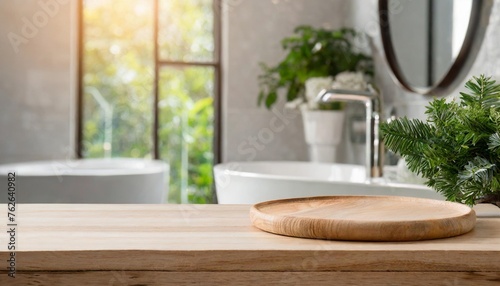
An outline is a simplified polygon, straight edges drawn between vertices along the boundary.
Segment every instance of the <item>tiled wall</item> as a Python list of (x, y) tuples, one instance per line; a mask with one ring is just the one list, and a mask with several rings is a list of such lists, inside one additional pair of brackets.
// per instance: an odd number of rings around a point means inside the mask
[[(72, 27), (76, 27), (76, 19), (73, 15), (76, 1), (60, 0), (48, 1), (24, 0), (22, 1), (0, 1), (0, 163), (53, 159), (62, 159), (73, 155), (74, 138), (75, 70), (75, 42), (73, 38), (76, 34), (71, 31)], [(50, 3), (45, 6), (40, 3)]]

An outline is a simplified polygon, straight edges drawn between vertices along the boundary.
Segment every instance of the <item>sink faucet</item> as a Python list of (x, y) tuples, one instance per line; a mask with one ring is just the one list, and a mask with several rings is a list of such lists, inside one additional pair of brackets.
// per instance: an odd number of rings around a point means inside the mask
[(377, 178), (383, 176), (383, 163), (384, 149), (380, 134), (379, 125), (381, 121), (381, 101), (377, 92), (371, 87), (369, 92), (332, 89), (328, 90), (322, 90), (318, 95), (316, 101), (320, 103), (325, 103), (338, 101), (349, 102), (361, 102), (365, 105), (366, 113), (366, 150), (365, 155), (366, 175), (366, 179)]

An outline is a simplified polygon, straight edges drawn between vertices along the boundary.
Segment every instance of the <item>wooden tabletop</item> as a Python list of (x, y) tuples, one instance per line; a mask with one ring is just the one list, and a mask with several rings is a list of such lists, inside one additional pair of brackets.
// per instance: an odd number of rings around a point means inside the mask
[[(73, 204), (24, 204), (17, 207), (16, 252), (18, 271), (144, 270), (165, 271), (265, 271), (431, 271), (500, 271), (500, 210), (492, 205), (480, 205), (475, 208), (478, 215), (477, 225), (472, 232), (457, 237), (415, 242), (359, 242), (333, 241), (285, 237), (264, 232), (252, 226), (249, 217), (250, 205), (131, 205)], [(9, 254), (7, 250), (7, 214), (0, 218), (1, 232), (0, 260), (5, 261)], [(0, 209), (7, 210), (5, 203)]]

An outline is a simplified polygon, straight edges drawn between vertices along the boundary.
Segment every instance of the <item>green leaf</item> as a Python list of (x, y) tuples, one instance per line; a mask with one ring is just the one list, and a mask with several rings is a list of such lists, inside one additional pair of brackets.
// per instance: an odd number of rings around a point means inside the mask
[(488, 149), (498, 153), (500, 150), (500, 137), (499, 133), (494, 133), (489, 137), (488, 148)]
[(265, 102), (266, 108), (271, 109), (272, 105), (277, 101), (277, 93), (275, 92), (273, 92), (269, 94), (268, 95)]
[[(312, 77), (334, 76), (343, 71), (360, 71), (369, 76), (373, 76), (374, 72), (373, 60), (370, 56), (357, 51), (353, 44), (365, 35), (349, 28), (343, 28), (336, 30), (331, 30), (320, 28), (316, 28), (306, 25), (295, 27), (294, 34), (281, 40), (281, 45), (285, 53), (284, 58), (275, 65), (269, 66), (260, 63), (262, 73), (258, 76), (260, 89), (257, 102), (260, 107), (265, 98), (265, 104), (268, 109), (277, 101), (275, 97), (281, 89), (285, 89), (286, 99), (288, 101), (303, 96), (305, 81)], [(315, 48), (318, 43), (322, 48)]]
[(261, 106), (263, 100), (265, 96), (264, 92), (262, 91), (260, 91), (258, 97), (258, 106)]

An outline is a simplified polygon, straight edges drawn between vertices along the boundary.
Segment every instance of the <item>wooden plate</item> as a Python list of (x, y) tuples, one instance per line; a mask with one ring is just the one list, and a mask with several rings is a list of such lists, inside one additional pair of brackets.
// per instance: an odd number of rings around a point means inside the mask
[(476, 220), (475, 212), (470, 207), (456, 203), (421, 198), (390, 196), (327, 196), (278, 200), (259, 203), (253, 206), (250, 211), (250, 215), (253, 225), (267, 232), (289, 236), (309, 238), (364, 241), (409, 241), (442, 238), (460, 235), (471, 231), (474, 227)]

